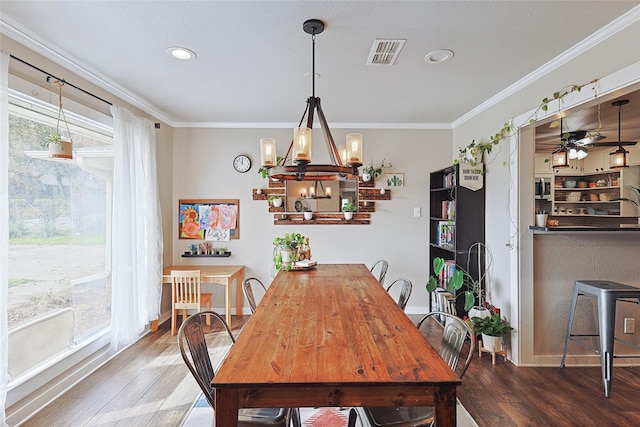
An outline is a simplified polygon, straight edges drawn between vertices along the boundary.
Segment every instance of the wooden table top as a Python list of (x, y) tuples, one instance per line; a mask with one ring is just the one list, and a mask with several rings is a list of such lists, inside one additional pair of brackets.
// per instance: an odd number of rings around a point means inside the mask
[(428, 342), (416, 327), (363, 264), (341, 264), (337, 265), (318, 265), (315, 270), (279, 273), (262, 299), (256, 311), (247, 323), (213, 381), (214, 387), (235, 386), (263, 386), (274, 383), (300, 386), (324, 384), (357, 385), (460, 385), (460, 380)]

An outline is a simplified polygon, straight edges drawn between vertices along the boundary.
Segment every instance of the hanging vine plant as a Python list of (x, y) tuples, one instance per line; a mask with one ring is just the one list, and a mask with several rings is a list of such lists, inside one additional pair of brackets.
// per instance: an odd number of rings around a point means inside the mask
[[(590, 84), (594, 86), (598, 79), (595, 79), (585, 84), (575, 85), (568, 85), (553, 93), (551, 97), (545, 97), (534, 111), (526, 122), (518, 126), (514, 125), (509, 122), (505, 122), (501, 130), (490, 137), (488, 142), (477, 142), (474, 140), (467, 146), (459, 148), (458, 158), (454, 160), (455, 164), (462, 162), (471, 164), (473, 166), (484, 162), (485, 154), (490, 154), (493, 148), (499, 145), (503, 140), (516, 134), (520, 127), (526, 124), (531, 124), (535, 123), (540, 112), (547, 112), (549, 107), (549, 103), (556, 100), (561, 101), (569, 94), (575, 92), (580, 92), (582, 88)], [(597, 92), (594, 96), (597, 97)], [(595, 85), (593, 90), (595, 91)]]

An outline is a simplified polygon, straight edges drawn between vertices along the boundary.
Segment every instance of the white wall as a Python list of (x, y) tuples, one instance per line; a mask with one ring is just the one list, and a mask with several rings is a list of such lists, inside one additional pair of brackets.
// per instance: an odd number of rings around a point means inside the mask
[[(291, 139), (292, 129), (203, 129), (183, 128), (174, 130), (173, 153), (173, 195), (172, 208), (173, 226), (169, 233), (174, 264), (246, 264), (246, 277), (253, 276), (270, 282), (272, 243), (274, 237), (293, 230), (310, 237), (312, 257), (321, 263), (364, 263), (370, 266), (377, 260), (383, 258), (389, 260), (388, 284), (395, 278), (406, 277), (413, 282), (414, 287), (407, 312), (426, 313), (428, 297), (425, 289), (428, 273), (428, 172), (451, 164), (451, 130), (332, 129), (334, 141), (343, 141), (347, 132), (356, 130), (364, 135), (364, 155), (365, 163), (372, 159), (377, 164), (384, 159), (393, 165), (393, 170), (405, 173), (405, 187), (392, 189), (391, 201), (376, 201), (376, 212), (372, 213), (371, 225), (321, 225), (275, 226), (266, 201), (252, 201), (252, 189), (267, 185), (257, 172), (259, 165), (259, 137), (276, 137), (279, 154), (284, 155)], [(230, 240), (226, 246), (232, 253), (231, 258), (181, 258), (193, 240), (178, 240), (178, 199), (231, 198), (240, 200), (240, 240)], [(313, 163), (327, 162), (325, 145), (319, 130), (314, 130)], [(248, 154), (253, 161), (252, 169), (243, 175), (232, 169), (232, 158), (241, 153)], [(217, 292), (215, 307), (223, 307), (222, 291)], [(413, 206), (422, 208), (422, 218), (413, 218)], [(383, 186), (380, 177), (376, 182), (378, 187)]]
[[(527, 185), (525, 181), (533, 169), (534, 156), (524, 156), (519, 159), (510, 158), (509, 142), (504, 140), (499, 149), (490, 155), (487, 170), (486, 242), (492, 249), (494, 256), (493, 281), (491, 285), (492, 302), (501, 308), (505, 316), (513, 323), (517, 330), (515, 335), (524, 334), (526, 339), (518, 344), (525, 349), (533, 349), (533, 312), (528, 312), (526, 317), (520, 317), (524, 312), (518, 313), (518, 305), (531, 306), (531, 300), (523, 297), (533, 293), (533, 282), (515, 283), (510, 278), (519, 276), (518, 268), (533, 259), (532, 239), (525, 234), (530, 232), (521, 226), (527, 221), (519, 222), (515, 210), (508, 208), (511, 183), (522, 177), (522, 186)], [(567, 85), (586, 83), (612, 73), (640, 60), (638, 45), (640, 38), (640, 23), (636, 22), (620, 32), (592, 47), (545, 75), (541, 73), (535, 81), (474, 117), (455, 127), (453, 134), (453, 151), (456, 156), (459, 147), (466, 146), (473, 140), (488, 141), (490, 136), (498, 132), (507, 121), (536, 108), (544, 97), (549, 97), (554, 92)], [(518, 363), (532, 363), (533, 351), (518, 355), (517, 341), (514, 345), (514, 360)], [(519, 246), (521, 235), (529, 239), (529, 245)], [(513, 172), (502, 164), (510, 161), (516, 168)], [(515, 235), (511, 235), (510, 228), (514, 224), (518, 229)], [(518, 198), (518, 187), (514, 188), (511, 197)], [(523, 147), (524, 151), (533, 153), (532, 147)], [(516, 251), (516, 257), (512, 256), (512, 251)], [(505, 67), (508, 62), (505, 58)]]

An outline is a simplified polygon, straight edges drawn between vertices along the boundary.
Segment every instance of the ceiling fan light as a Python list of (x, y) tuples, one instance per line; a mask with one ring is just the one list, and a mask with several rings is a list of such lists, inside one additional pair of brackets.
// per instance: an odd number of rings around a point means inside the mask
[(577, 159), (580, 160), (581, 160), (587, 157), (588, 155), (588, 150), (584, 147), (580, 147), (577, 151)]
[(568, 159), (577, 159), (578, 157), (578, 152), (575, 147), (574, 149), (573, 147), (571, 148), (570, 148), (568, 157), (570, 158)]

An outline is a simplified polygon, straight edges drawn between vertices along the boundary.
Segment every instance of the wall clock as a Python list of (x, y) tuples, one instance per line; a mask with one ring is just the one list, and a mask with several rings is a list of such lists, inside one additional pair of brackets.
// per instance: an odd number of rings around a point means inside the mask
[(236, 171), (242, 173), (244, 173), (250, 170), (251, 166), (251, 161), (249, 157), (245, 155), (239, 155), (234, 158), (233, 162), (233, 166)]

